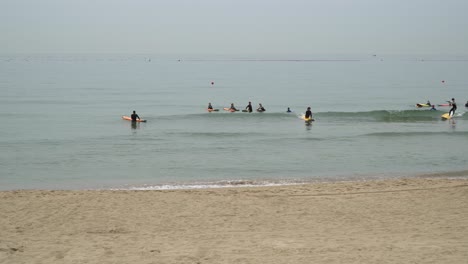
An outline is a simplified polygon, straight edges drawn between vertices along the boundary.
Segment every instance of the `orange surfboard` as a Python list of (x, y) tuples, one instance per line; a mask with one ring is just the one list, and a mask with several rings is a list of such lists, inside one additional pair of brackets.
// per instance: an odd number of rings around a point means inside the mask
[[(236, 110), (229, 108), (223, 108), (223, 110), (231, 112), (235, 112)], [(237, 111), (238, 111), (238, 110), (237, 109)]]
[[(122, 119), (130, 121), (132, 121), (131, 117), (127, 116), (122, 116)], [(148, 120), (142, 119), (137, 119), (136, 122), (145, 122)]]

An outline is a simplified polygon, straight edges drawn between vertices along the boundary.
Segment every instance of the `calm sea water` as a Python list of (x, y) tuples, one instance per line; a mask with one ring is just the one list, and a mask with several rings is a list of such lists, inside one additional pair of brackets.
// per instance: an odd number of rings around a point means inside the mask
[[(357, 56), (353, 57), (293, 57), (279, 58), (189, 56), (184, 58), (135, 55), (61, 55), (47, 56), (5, 55), (0, 57), (0, 110), (5, 118), (0, 127), (0, 190), (23, 189), (168, 188), (296, 183), (313, 181), (388, 178), (435, 173), (468, 175), (468, 115), (464, 106), (468, 99), (468, 59), (429, 59), (410, 57)], [(415, 108), (415, 103), (444, 103), (453, 97), (459, 102), (456, 117), (451, 122), (439, 119), (449, 108), (439, 106), (437, 111)], [(208, 102), (221, 109), (233, 103), (242, 110), (250, 100), (255, 108), (261, 102), (268, 111), (264, 113), (205, 112)], [(310, 127), (297, 117), (310, 105), (316, 120)], [(135, 125), (121, 119), (121, 115), (130, 115), (133, 110), (149, 122)], [(294, 113), (285, 113), (288, 106)]]

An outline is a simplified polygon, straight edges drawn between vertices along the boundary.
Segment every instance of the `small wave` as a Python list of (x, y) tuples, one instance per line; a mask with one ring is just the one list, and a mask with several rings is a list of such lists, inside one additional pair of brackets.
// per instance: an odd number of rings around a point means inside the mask
[(342, 120), (352, 119), (355, 121), (382, 122), (415, 122), (432, 121), (440, 119), (441, 111), (417, 110), (374, 110), (376, 111), (352, 112), (322, 112), (316, 113), (316, 117), (322, 117), (323, 119)]
[[(372, 111), (350, 112), (318, 112), (314, 113), (314, 117), (323, 121), (332, 121), (375, 122), (383, 122), (387, 123), (398, 122), (428, 122), (439, 121), (443, 112), (441, 111), (417, 110), (376, 110)], [(247, 119), (270, 120), (275, 120), (288, 119), (300, 117), (300, 114), (295, 113), (277, 112), (270, 112), (260, 113), (254, 112), (250, 113), (240, 112), (232, 113), (220, 110), (220, 112), (167, 115), (156, 117), (162, 120), (171, 120), (175, 119), (182, 120), (216, 120), (220, 119), (239, 120)], [(468, 119), (468, 115), (464, 112), (458, 112), (455, 117), (461, 120)]]
[(134, 186), (122, 188), (115, 188), (110, 190), (179, 190), (202, 189), (224, 188), (247, 187), (259, 187), (276, 186), (297, 185), (304, 184), (304, 181), (287, 180), (281, 181), (272, 181), (250, 180), (226, 180), (224, 181), (213, 182), (191, 183), (167, 184), (146, 185), (140, 186)]
[(382, 132), (372, 133), (361, 135), (361, 136), (382, 137), (402, 137), (415, 136), (419, 137), (424, 136), (432, 136), (436, 135), (449, 136), (460, 136), (464, 137), (468, 136), (468, 131), (454, 131), (450, 132), (444, 131), (435, 132), (425, 131), (421, 131), (417, 132)]

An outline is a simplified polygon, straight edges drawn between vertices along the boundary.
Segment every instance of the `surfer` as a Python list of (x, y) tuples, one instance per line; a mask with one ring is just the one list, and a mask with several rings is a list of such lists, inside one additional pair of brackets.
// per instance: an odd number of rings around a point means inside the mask
[(312, 119), (312, 114), (311, 109), (312, 108), (308, 107), (306, 112), (305, 113), (305, 119)]
[(239, 110), (235, 108), (234, 103), (231, 103), (231, 105), (229, 109), (233, 111), (237, 111)]
[(290, 107), (288, 107), (286, 112), (289, 113), (293, 112), (292, 111), (291, 112)]
[(251, 113), (252, 111), (252, 107), (251, 102), (249, 102), (245, 109), (247, 110), (247, 112)]
[(139, 118), (138, 114), (136, 114), (136, 110), (135, 112), (134, 110), (131, 116), (131, 118), (132, 122), (136, 122), (138, 118), (139, 121), (140, 120), (140, 116)]
[(208, 110), (213, 110), (213, 108), (210, 102), (208, 105), (208, 109), (207, 107)]
[(434, 110), (432, 111), (436, 110), (435, 105), (432, 105), (431, 109), (429, 110)]
[(455, 112), (457, 108), (457, 106), (454, 98), (453, 97), (451, 102), (449, 101), (448, 101), (452, 107), (449, 112), (450, 117), (451, 116), (454, 116)]
[(264, 112), (265, 110), (265, 108), (261, 105), (263, 104), (259, 103), (259, 107), (257, 109), (258, 112)]
[(467, 103), (466, 102), (465, 107), (468, 107), (468, 100)]
[(426, 107), (431, 107), (432, 106), (429, 100), (428, 100), (426, 104), (418, 103), (415, 105), (419, 108)]

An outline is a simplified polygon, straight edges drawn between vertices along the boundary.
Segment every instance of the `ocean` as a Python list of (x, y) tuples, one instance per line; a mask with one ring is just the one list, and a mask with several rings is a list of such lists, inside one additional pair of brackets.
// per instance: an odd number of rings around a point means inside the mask
[[(188, 56), (128, 55), (0, 55), (0, 110), (5, 118), (0, 127), (0, 190), (33, 189), (163, 189), (294, 184), (319, 181), (344, 181), (442, 175), (468, 176), (468, 117), (465, 106), (468, 99), (468, 59), (407, 56), (358, 55), (354, 56), (220, 56), (194, 55)], [(226, 112), (221, 109), (234, 103), (237, 108), (244, 109), (250, 100), (255, 108), (261, 103), (267, 110), (263, 113)], [(459, 105), (455, 117), (447, 121), (439, 117), (450, 108), (437, 106), (454, 97)], [(133, 124), (120, 118), (135, 111), (148, 122)], [(316, 121), (309, 125), (298, 117), (310, 106)], [(437, 107), (436, 111), (415, 107), (415, 103), (426, 103), (427, 99)], [(209, 113), (205, 110), (209, 102), (221, 111)], [(288, 106), (294, 112), (286, 113)]]

